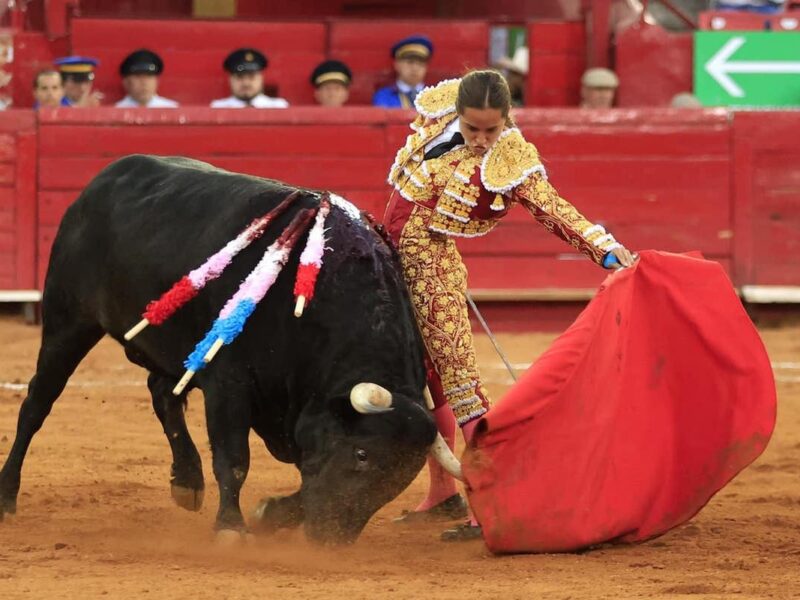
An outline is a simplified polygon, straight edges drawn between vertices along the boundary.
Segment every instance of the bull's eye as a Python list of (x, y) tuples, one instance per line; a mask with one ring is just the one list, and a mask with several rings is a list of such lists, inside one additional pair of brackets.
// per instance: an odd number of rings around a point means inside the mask
[(363, 449), (357, 448), (355, 451), (355, 456), (359, 464), (363, 464), (367, 462), (368, 458), (367, 452)]

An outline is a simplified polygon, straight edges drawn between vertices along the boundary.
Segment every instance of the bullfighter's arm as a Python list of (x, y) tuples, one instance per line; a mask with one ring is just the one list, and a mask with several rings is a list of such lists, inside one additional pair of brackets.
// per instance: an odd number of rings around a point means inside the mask
[(573, 206), (559, 195), (553, 186), (538, 172), (535, 172), (513, 190), (513, 200), (523, 205), (531, 214), (543, 226), (597, 263), (602, 265), (603, 259), (608, 252), (622, 247), (611, 234), (606, 232), (603, 226), (594, 224), (588, 220)]

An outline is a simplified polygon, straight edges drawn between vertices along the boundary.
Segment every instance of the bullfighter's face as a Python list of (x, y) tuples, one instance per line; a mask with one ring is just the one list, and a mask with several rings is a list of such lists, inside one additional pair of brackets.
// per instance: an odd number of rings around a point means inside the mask
[(304, 415), (298, 424), (296, 437), (302, 451), (302, 484), (301, 491), (306, 533), (310, 539), (322, 543), (349, 543), (355, 540), (374, 513), (397, 496), (412, 482), (423, 466), (436, 433), (432, 418), (420, 404), (395, 393), (390, 411), (374, 414), (361, 414), (352, 407), (349, 398), (334, 399), (322, 413)]

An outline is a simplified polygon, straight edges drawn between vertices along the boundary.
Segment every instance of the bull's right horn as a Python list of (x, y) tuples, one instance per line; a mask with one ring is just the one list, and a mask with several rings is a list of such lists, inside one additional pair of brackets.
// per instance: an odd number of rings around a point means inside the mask
[(356, 411), (362, 414), (375, 414), (387, 412), (392, 410), (392, 397), (391, 392), (376, 384), (363, 382), (353, 386), (350, 395), (350, 400), (353, 407)]
[(447, 472), (459, 481), (464, 481), (461, 465), (459, 461), (453, 453), (439, 432), (436, 438), (430, 449), (432, 455)]

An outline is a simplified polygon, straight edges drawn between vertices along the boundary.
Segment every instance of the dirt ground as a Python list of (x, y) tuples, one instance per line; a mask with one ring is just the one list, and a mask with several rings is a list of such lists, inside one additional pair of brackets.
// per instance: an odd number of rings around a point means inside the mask
[[(119, 346), (106, 339), (85, 359), (31, 447), (23, 474), (18, 516), (0, 525), (0, 598), (281, 598), (526, 598), (570, 600), (644, 598), (800, 598), (800, 327), (762, 330), (778, 378), (779, 412), (777, 428), (767, 452), (724, 490), (691, 522), (643, 546), (606, 547), (583, 554), (492, 556), (481, 542), (448, 545), (437, 540), (442, 525), (398, 526), (390, 521), (405, 508), (412, 508), (424, 495), (427, 477), (425, 471), (397, 500), (376, 514), (355, 546), (330, 550), (309, 546), (297, 531), (259, 539), (250, 547), (223, 549), (212, 544), (212, 525), (217, 503), (200, 395), (191, 396), (187, 421), (203, 458), (207, 482), (205, 505), (199, 513), (186, 512), (173, 505), (169, 492), (170, 451), (150, 404), (143, 371), (127, 362)], [(14, 316), (0, 315), (0, 460), (4, 461), (12, 442), (18, 408), (34, 368), (40, 332)], [(300, 480), (293, 468), (271, 459), (258, 439), (252, 437), (252, 467), (244, 490), (243, 507), (248, 513), (261, 496), (293, 492)], [(500, 342), (520, 367), (540, 354), (554, 337), (550, 334), (500, 335)], [(490, 391), (498, 398), (510, 381), (485, 338), (478, 338), (479, 357)]]

